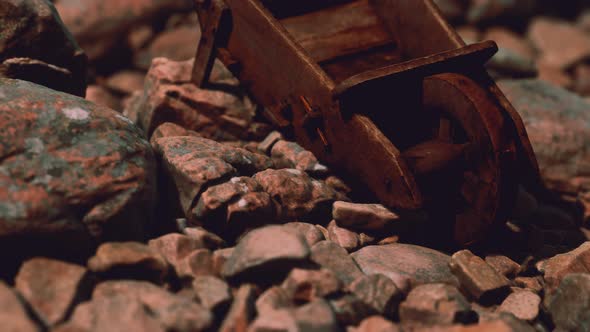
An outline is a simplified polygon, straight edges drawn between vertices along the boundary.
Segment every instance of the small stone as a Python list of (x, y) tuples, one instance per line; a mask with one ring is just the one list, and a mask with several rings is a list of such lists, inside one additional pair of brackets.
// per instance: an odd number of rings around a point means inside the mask
[(229, 247), (231, 248), (226, 248), (215, 250), (212, 255), (213, 269), (215, 271), (215, 275), (217, 275), (221, 276), (222, 270), (223, 270), (223, 266), (227, 260), (228, 260), (232, 253), (234, 249), (234, 247)]
[(485, 262), (491, 266), (497, 272), (507, 278), (512, 279), (516, 277), (521, 271), (521, 266), (509, 258), (505, 256), (499, 255), (489, 255), (485, 257)]
[(359, 241), (360, 247), (364, 247), (366, 246), (375, 244), (376, 240), (377, 240), (375, 236), (369, 235), (365, 233), (360, 233), (359, 236)]
[(369, 246), (361, 249), (351, 255), (356, 263), (360, 266), (363, 272), (368, 275), (380, 273), (392, 279), (397, 287), (406, 294), (411, 287), (426, 283), (447, 283), (453, 285), (458, 285), (457, 279), (451, 272), (448, 265), (450, 261), (450, 257), (438, 251), (431, 249), (414, 245), (402, 244), (388, 244), (390, 245)]
[(279, 132), (277, 131), (273, 131), (261, 142), (260, 142), (258, 146), (258, 150), (265, 154), (270, 155), (271, 150), (274, 145), (275, 144), (279, 141), (283, 139), (283, 135)]
[(222, 274), (225, 278), (254, 279), (261, 282), (270, 277), (277, 277), (282, 272), (305, 260), (310, 255), (310, 250), (304, 238), (298, 234), (294, 234), (285, 230), (280, 226), (268, 226), (251, 231), (245, 235), (238, 243), (228, 260), (224, 263)]
[(97, 105), (104, 106), (116, 111), (122, 111), (122, 106), (120, 100), (106, 89), (100, 86), (96, 85), (91, 85), (87, 87), (85, 96), (86, 100), (90, 101)]
[(177, 276), (182, 280), (191, 280), (197, 276), (206, 276), (213, 275), (214, 273), (212, 254), (208, 249), (197, 249), (181, 260), (174, 266), (176, 271)]
[(513, 292), (504, 300), (498, 309), (501, 312), (507, 312), (522, 320), (532, 322), (539, 316), (539, 306), (541, 302), (541, 298), (533, 292), (526, 290), (521, 291)]
[(111, 242), (100, 245), (95, 255), (88, 260), (88, 268), (93, 272), (105, 275), (111, 278), (131, 278), (143, 280), (149, 280), (157, 282), (161, 282), (166, 274), (168, 266), (164, 258), (155, 250), (144, 244), (137, 242), (125, 242), (121, 243)]
[(332, 216), (339, 226), (364, 231), (369, 230), (378, 231), (390, 226), (400, 221), (400, 217), (380, 204), (361, 204), (339, 201), (333, 203)]
[(232, 301), (232, 295), (229, 286), (221, 279), (211, 276), (196, 276), (192, 283), (192, 287), (200, 304), (209, 310), (215, 312), (220, 312)]
[(563, 69), (567, 69), (579, 61), (590, 56), (590, 36), (575, 26), (568, 22), (551, 19), (544, 17), (537, 17), (530, 23), (528, 34), (529, 38), (534, 45), (540, 52), (540, 61), (552, 67)]
[(341, 326), (358, 325), (361, 321), (370, 316), (377, 314), (373, 308), (353, 294), (346, 294), (336, 299), (330, 300), (330, 304), (335, 312), (337, 319)]
[(331, 220), (330, 215), (330, 211), (332, 204), (337, 197), (336, 191), (322, 182), (311, 178), (305, 172), (295, 169), (283, 169), (277, 170), (269, 169), (255, 174), (253, 178), (260, 183), (265, 192), (269, 193), (275, 201), (280, 202), (282, 213), (279, 219), (286, 222), (290, 221), (299, 220), (304, 221), (309, 220), (313, 220), (321, 224), (326, 224)]
[(309, 247), (311, 247), (317, 243), (326, 239), (324, 235), (320, 229), (315, 225), (307, 223), (299, 222), (290, 222), (283, 225), (286, 230), (291, 231), (297, 232), (303, 236), (304, 236), (306, 240)]
[(509, 290), (509, 281), (495, 270), (482, 259), (472, 253), (468, 250), (463, 250), (457, 252), (453, 255), (449, 264), (451, 270), (458, 278), (462, 287), (475, 299), (482, 303), (496, 303), (504, 299)]
[(405, 301), (401, 303), (399, 310), (400, 319), (403, 323), (412, 322), (417, 322), (428, 325), (446, 325), (454, 323), (473, 323), (475, 316), (469, 303), (456, 287), (445, 284), (427, 284), (420, 285), (410, 291)]
[(355, 332), (401, 332), (401, 328), (392, 322), (386, 319), (381, 316), (372, 316), (365, 319), (361, 322)]
[(404, 296), (403, 292), (398, 289), (391, 279), (381, 274), (374, 274), (367, 276), (363, 276), (354, 281), (349, 287), (350, 291), (358, 298), (363, 301), (377, 313), (386, 317), (393, 317), (397, 310), (399, 303)]
[(546, 296), (544, 303), (553, 320), (558, 330), (565, 331), (587, 331), (590, 324), (590, 274), (573, 273), (566, 276), (562, 279), (558, 287), (551, 296)]
[(283, 140), (280, 140), (274, 144), (271, 150), (271, 156), (277, 168), (286, 168), (295, 169), (315, 175), (326, 174), (328, 171), (327, 167), (319, 163), (319, 162), (312, 152), (306, 150), (297, 143)]
[(310, 302), (315, 299), (329, 296), (340, 291), (342, 288), (342, 282), (331, 271), (326, 269), (310, 270), (296, 268), (291, 271), (283, 282), (281, 286), (287, 293), (293, 301), (298, 303), (305, 302)]
[(65, 320), (70, 310), (79, 302), (90, 296), (93, 284), (88, 277), (86, 268), (81, 266), (46, 258), (34, 258), (23, 263), (15, 279), (15, 287), (29, 304), (40, 319), (48, 326), (53, 326)]
[(273, 286), (269, 288), (259, 296), (255, 303), (256, 309), (259, 315), (261, 315), (264, 313), (275, 311), (279, 309), (286, 308), (293, 306), (292, 298), (294, 297), (290, 294), (282, 287), (278, 286)]
[(166, 261), (172, 265), (176, 265), (181, 260), (195, 250), (204, 248), (203, 243), (191, 237), (182, 234), (174, 233), (170, 233), (149, 241), (148, 246), (161, 254), (166, 260)]
[(23, 304), (19, 299), (16, 292), (7, 285), (6, 285), (4, 281), (0, 280), (0, 320), (2, 323), (2, 330), (9, 332), (36, 332), (41, 331), (40, 327), (36, 326), (27, 314), (27, 310)]
[(331, 307), (327, 302), (321, 299), (318, 299), (295, 309), (283, 309), (267, 311), (260, 313), (256, 319), (249, 328), (248, 331), (252, 332), (275, 331), (339, 331), (338, 323)]
[(532, 291), (536, 293), (540, 293), (543, 289), (543, 285), (541, 284), (540, 277), (517, 277), (513, 280), (515, 285), (524, 289)]
[(330, 241), (320, 241), (311, 248), (311, 260), (315, 263), (331, 271), (346, 285), (350, 284), (355, 280), (363, 275), (359, 267), (343, 248)]
[(255, 286), (248, 284), (242, 284), (235, 294), (233, 302), (218, 331), (221, 332), (245, 331), (255, 315), (255, 302), (257, 294), (257, 290)]
[(170, 122), (165, 122), (158, 126), (154, 131), (150, 139), (150, 143), (154, 148), (156, 145), (156, 140), (160, 138), (166, 137), (189, 136), (197, 137), (201, 137), (201, 135), (194, 131), (185, 129), (185, 128), (177, 124)]
[(108, 77), (105, 82), (105, 86), (109, 89), (117, 93), (124, 94), (130, 94), (138, 90), (142, 90), (144, 85), (144, 73), (138, 71), (126, 70), (121, 70)]
[(545, 282), (549, 293), (553, 292), (559, 285), (564, 277), (573, 273), (588, 273), (590, 270), (590, 242), (586, 242), (574, 250), (548, 259), (537, 263), (537, 269), (543, 273)]
[(340, 246), (344, 248), (348, 252), (352, 252), (359, 248), (360, 244), (360, 239), (359, 234), (349, 230), (345, 228), (339, 227), (333, 219), (328, 226), (329, 240), (336, 243)]
[[(126, 310), (121, 309), (120, 301), (121, 297), (123, 302), (133, 307), (136, 302), (145, 308), (135, 312), (141, 320), (147, 320), (156, 319), (160, 326), (158, 330), (186, 332), (193, 331), (204, 331), (213, 324), (213, 316), (209, 310), (191, 300), (181, 296), (170, 293), (162, 288), (148, 282), (134, 281), (109, 281), (99, 284), (94, 290), (91, 301), (78, 306), (71, 321), (82, 321), (89, 320), (87, 329), (95, 331), (118, 331), (122, 325), (127, 329), (127, 320), (132, 321), (136, 318), (125, 317)], [(86, 304), (90, 305), (84, 311), (89, 310), (84, 314), (77, 311)], [(115, 329), (99, 329), (100, 324), (105, 324)], [(103, 322), (101, 320), (112, 320), (116, 323)], [(113, 309), (107, 307), (114, 304)], [(95, 329), (89, 327), (96, 324)], [(119, 315), (115, 309), (119, 308)]]
[(220, 237), (218, 235), (207, 230), (202, 227), (187, 227), (183, 229), (184, 234), (202, 243), (204, 247), (209, 249), (214, 250), (222, 248), (226, 246), (226, 241)]

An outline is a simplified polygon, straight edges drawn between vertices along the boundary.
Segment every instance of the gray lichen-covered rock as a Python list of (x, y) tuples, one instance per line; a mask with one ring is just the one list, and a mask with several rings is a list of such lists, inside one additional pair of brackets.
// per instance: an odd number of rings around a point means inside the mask
[(58, 90), (81, 96), (84, 96), (86, 88), (86, 56), (63, 24), (52, 3), (47, 0), (12, 0), (0, 2), (0, 76), (15, 78), (34, 82)]
[(0, 79), (0, 178), (0, 236), (4, 254), (10, 252), (11, 257), (34, 254), (76, 256), (88, 255), (97, 243), (108, 240), (144, 239), (152, 225), (155, 200), (155, 160), (149, 144), (129, 120), (109, 109), (97, 106), (80, 98), (53, 90), (28, 82), (9, 79)]
[(590, 134), (590, 104), (582, 98), (568, 91), (538, 80), (506, 80), (498, 83), (501, 88), (522, 117), (538, 160), (542, 176), (549, 187), (556, 190), (575, 194), (581, 191), (586, 191), (590, 183)]

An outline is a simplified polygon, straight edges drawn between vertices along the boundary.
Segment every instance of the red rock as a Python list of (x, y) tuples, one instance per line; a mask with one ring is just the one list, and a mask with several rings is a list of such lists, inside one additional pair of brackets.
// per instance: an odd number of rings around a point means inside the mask
[(63, 21), (92, 61), (96, 60), (104, 56), (123, 39), (131, 28), (141, 23), (159, 17), (165, 17), (173, 11), (192, 9), (190, 3), (182, 0), (168, 0), (154, 2), (150, 0), (114, 1), (95, 0), (80, 2), (76, 0), (61, 0), (55, 5)]
[(242, 280), (246, 279), (258, 282), (263, 282), (268, 278), (278, 277), (287, 268), (307, 259), (310, 254), (310, 250), (305, 240), (302, 236), (288, 232), (279, 226), (266, 226), (266, 227), (255, 229), (246, 234), (238, 243), (235, 249), (224, 265), (222, 273), (223, 277), (234, 279), (238, 278)]
[(540, 52), (540, 61), (551, 67), (562, 69), (566, 69), (570, 67), (574, 64), (590, 56), (590, 36), (575, 26), (565, 21), (560, 21), (543, 17), (537, 17), (530, 23), (528, 34), (529, 38), (534, 45)]
[(500, 274), (482, 259), (472, 253), (468, 250), (463, 250), (457, 252), (453, 255), (449, 264), (451, 270), (458, 278), (463, 289), (471, 296), (475, 299), (483, 303), (495, 303), (503, 300), (508, 291), (509, 281), (504, 276)]
[(204, 244), (196, 239), (188, 236), (176, 233), (170, 233), (149, 241), (148, 246), (153, 249), (164, 257), (168, 263), (174, 265), (190, 254), (195, 250), (205, 248)]
[(193, 216), (192, 210), (197, 202), (197, 197), (204, 189), (212, 184), (225, 179), (227, 180), (240, 174), (247, 175), (271, 167), (271, 160), (261, 155), (252, 153), (243, 149), (229, 147), (214, 141), (203, 138), (182, 136), (183, 137), (165, 137), (156, 140), (156, 153), (162, 157), (162, 166), (166, 175), (173, 183), (177, 192), (169, 193), (172, 197), (179, 195), (182, 210), (190, 221)]
[(299, 222), (291, 222), (283, 225), (283, 228), (288, 231), (292, 231), (297, 233), (303, 236), (306, 240), (309, 247), (311, 247), (317, 243), (326, 239), (324, 235), (320, 229), (315, 225), (307, 223)]
[(156, 140), (160, 138), (166, 137), (189, 136), (197, 137), (201, 137), (201, 135), (194, 131), (186, 129), (176, 124), (169, 122), (165, 122), (157, 127), (154, 131), (150, 139), (151, 146), (156, 146)]
[(285, 289), (279, 286), (273, 286), (269, 288), (259, 296), (255, 303), (256, 309), (259, 315), (263, 315), (266, 313), (275, 311), (282, 308), (287, 308), (293, 306), (292, 295), (288, 293)]
[(232, 295), (229, 286), (221, 279), (211, 276), (196, 276), (192, 283), (192, 288), (196, 295), (198, 302), (206, 308), (215, 312), (220, 312), (232, 301)]
[(347, 250), (348, 252), (352, 252), (358, 249), (360, 245), (360, 238), (359, 234), (345, 228), (338, 226), (334, 220), (329, 223), (328, 228), (329, 240), (336, 243), (340, 246)]
[(347, 294), (331, 300), (329, 302), (335, 314), (337, 319), (341, 326), (357, 325), (366, 318), (376, 314), (375, 309), (353, 294)]
[(309, 303), (294, 309), (282, 309), (262, 312), (247, 330), (252, 332), (275, 331), (324, 331), (328, 332), (333, 331), (340, 331), (336, 318), (330, 304), (320, 298)]
[(363, 320), (360, 324), (356, 330), (356, 332), (401, 332), (401, 328), (392, 322), (380, 316), (372, 316)]
[(8, 332), (36, 332), (41, 331), (40, 327), (36, 326), (27, 314), (27, 310), (23, 304), (18, 298), (17, 293), (2, 281), (0, 281), (0, 320), (2, 323), (2, 330)]
[(533, 321), (539, 316), (539, 307), (541, 302), (541, 298), (533, 292), (525, 290), (514, 292), (507, 297), (502, 303), (498, 309), (501, 312), (507, 312), (513, 314), (515, 317), (525, 321)]
[(327, 223), (330, 219), (330, 209), (332, 204), (336, 198), (336, 193), (332, 188), (317, 180), (311, 178), (305, 173), (301, 171), (293, 169), (288, 169), (274, 170), (270, 169), (265, 171), (255, 174), (253, 178), (260, 183), (263, 189), (270, 194), (271, 198), (280, 203), (282, 210), (280, 220), (285, 221), (291, 221), (296, 219), (303, 220), (307, 219), (316, 221), (319, 223)]
[(373, 275), (358, 277), (349, 287), (350, 291), (377, 313), (386, 317), (394, 317), (397, 312), (397, 308), (404, 295), (402, 291), (396, 287), (392, 280), (385, 276), (380, 274), (373, 274)]
[(397, 287), (405, 293), (413, 286), (428, 283), (447, 283), (453, 285), (458, 285), (457, 279), (452, 275), (448, 265), (450, 261), (450, 257), (438, 251), (431, 249), (414, 245), (402, 244), (388, 244), (390, 245), (371, 246), (365, 247), (356, 252), (351, 255), (364, 273), (369, 275), (380, 273), (392, 279)]
[(90, 296), (92, 289), (92, 283), (88, 277), (87, 271), (84, 267), (60, 261), (43, 258), (35, 258), (24, 262), (15, 279), (15, 286), (25, 300), (29, 303), (36, 314), (43, 322), (46, 326), (53, 326), (61, 322), (66, 319), (69, 312), (78, 302)]
[(100, 86), (94, 85), (90, 85), (86, 90), (86, 99), (98, 105), (102, 106), (107, 107), (114, 110), (119, 112), (122, 109), (120, 100), (112, 94), (107, 90)]
[(155, 201), (155, 161), (152, 150), (141, 134), (128, 119), (113, 111), (96, 105), (77, 97), (18, 80), (0, 79), (0, 141), (4, 142), (0, 150), (0, 207), (0, 235), (4, 238), (1, 253), (8, 254), (11, 261), (21, 256), (39, 255), (86, 258), (98, 242), (112, 240), (139, 240), (144, 238), (153, 226)]
[(283, 136), (280, 132), (276, 131), (272, 131), (262, 142), (259, 143), (257, 147), (261, 152), (270, 156), (271, 150), (275, 144), (281, 140), (283, 140)]
[(201, 227), (186, 227), (183, 231), (186, 235), (201, 243), (206, 248), (213, 250), (221, 248), (226, 246), (226, 242), (221, 238), (217, 235)]
[(143, 89), (144, 84), (144, 80), (145, 74), (141, 72), (137, 71), (127, 70), (119, 71), (108, 77), (104, 83), (107, 88), (117, 93), (129, 95), (136, 91)]
[(277, 206), (268, 193), (264, 192), (262, 186), (254, 179), (247, 177), (233, 177), (227, 182), (207, 188), (201, 195), (197, 203), (191, 212), (194, 219), (204, 224), (211, 229), (216, 231), (221, 234), (228, 234), (233, 237), (243, 233), (246, 229), (250, 229), (265, 224), (270, 224), (277, 220)]
[(575, 273), (565, 276), (561, 281), (558, 288), (555, 291), (552, 296), (545, 296), (545, 305), (553, 321), (556, 326), (556, 330), (565, 331), (583, 331), (587, 329), (586, 327), (590, 325), (590, 275), (586, 274)]
[(567, 253), (561, 254), (538, 263), (536, 268), (543, 273), (548, 294), (549, 293), (553, 292), (559, 285), (565, 276), (574, 273), (588, 273), (590, 270), (590, 242), (586, 242), (574, 250)]
[(296, 268), (291, 271), (283, 282), (281, 286), (293, 301), (298, 303), (305, 302), (310, 302), (315, 299), (329, 296), (342, 290), (343, 286), (341, 281), (331, 271), (326, 269), (310, 270)]
[[(109, 319), (119, 323), (111, 325), (128, 328), (124, 322), (120, 322), (117, 314), (104, 307), (104, 299), (108, 303), (113, 300), (117, 303), (116, 299), (122, 298), (129, 304), (137, 303), (142, 305), (147, 313), (146, 320), (153, 316), (159, 324), (161, 329), (165, 331), (177, 331), (181, 332), (200, 331), (210, 328), (213, 322), (213, 315), (202, 306), (188, 299), (171, 293), (150, 283), (134, 281), (110, 281), (99, 284), (94, 291), (90, 305), (92, 323), (98, 325), (102, 319)], [(146, 315), (139, 310), (139, 317)], [(121, 317), (126, 318), (124, 314), (125, 310), (122, 310)], [(108, 317), (102, 311), (111, 312)], [(76, 311), (72, 320), (76, 321)], [(92, 329), (96, 331), (101, 329)]]
[(254, 305), (257, 294), (257, 290), (255, 286), (247, 284), (242, 284), (235, 294), (233, 302), (218, 331), (221, 332), (238, 332), (245, 331), (255, 315), (255, 309)]
[[(220, 90), (206, 90), (197, 88), (194, 84), (190, 83), (193, 64), (193, 60), (178, 62), (162, 58), (155, 58), (146, 77), (143, 94), (140, 98), (134, 99), (128, 112), (138, 114), (139, 125), (149, 137), (158, 126), (165, 122), (173, 122), (189, 130), (193, 130), (205, 137), (225, 141), (234, 141), (240, 139), (261, 139), (265, 136), (256, 137), (257, 134), (266, 135), (266, 133), (258, 133), (254, 127), (255, 106), (245, 95), (234, 94)], [(211, 80), (216, 83), (227, 80), (225, 67), (214, 66)]]
[(190, 281), (197, 276), (208, 276), (216, 274), (214, 269), (212, 253), (206, 249), (197, 249), (184, 258), (178, 261), (174, 266), (177, 276), (183, 281)]
[(197, 49), (198, 42), (201, 37), (200, 26), (197, 25), (193, 26), (182, 26), (165, 31), (157, 35), (146, 49), (141, 51), (136, 54), (134, 62), (137, 68), (145, 70), (149, 69), (151, 63), (154, 58), (161, 57), (176, 61), (181, 61), (188, 60), (195, 56)]
[(515, 285), (524, 289), (529, 290), (536, 293), (540, 293), (543, 289), (543, 287), (540, 281), (541, 277), (517, 277), (513, 280)]
[(330, 270), (346, 285), (348, 285), (363, 275), (359, 267), (347, 253), (345, 249), (330, 241), (320, 241), (311, 248), (311, 261), (325, 268)]
[(319, 162), (312, 152), (306, 150), (297, 143), (284, 140), (280, 140), (272, 146), (271, 152), (271, 156), (275, 164), (279, 168), (292, 168), (312, 174), (326, 174), (328, 170), (327, 167), (319, 163)]
[(111, 277), (118, 278), (124, 277), (158, 282), (162, 282), (167, 272), (168, 267), (166, 262), (159, 252), (141, 243), (135, 242), (116, 243), (112, 242), (103, 244), (98, 248), (95, 255), (88, 260), (88, 267), (91, 271)]
[(365, 231), (367, 230), (378, 231), (393, 226), (400, 221), (400, 217), (380, 204), (362, 204), (339, 201), (333, 203), (332, 216), (340, 226), (353, 229)]
[(511, 279), (515, 277), (520, 273), (521, 269), (520, 265), (509, 258), (505, 256), (499, 255), (489, 255), (485, 257), (485, 262), (489, 265), (500, 274), (506, 277)]
[(80, 96), (84, 96), (86, 88), (86, 56), (65, 27), (51, 2), (40, 0), (19, 0), (7, 3), (0, 10), (2, 21), (0, 32), (3, 41), (0, 47), (0, 72), (2, 76), (30, 81), (57, 90)]
[(400, 304), (399, 313), (401, 323), (414, 322), (427, 325), (447, 325), (455, 323), (473, 323), (468, 318), (475, 316), (471, 311), (471, 307), (469, 303), (456, 287), (445, 284), (427, 284), (420, 285), (410, 291), (405, 301)]

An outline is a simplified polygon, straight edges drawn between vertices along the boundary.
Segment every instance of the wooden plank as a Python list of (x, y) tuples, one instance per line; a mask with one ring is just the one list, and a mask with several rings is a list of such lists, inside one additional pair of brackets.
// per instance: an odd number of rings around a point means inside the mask
[(352, 54), (393, 43), (391, 35), (381, 23), (379, 18), (374, 11), (368, 0), (360, 0), (354, 2), (317, 11), (304, 15), (281, 20), (281, 22), (297, 43), (299, 43), (315, 61), (321, 62), (341, 56)]

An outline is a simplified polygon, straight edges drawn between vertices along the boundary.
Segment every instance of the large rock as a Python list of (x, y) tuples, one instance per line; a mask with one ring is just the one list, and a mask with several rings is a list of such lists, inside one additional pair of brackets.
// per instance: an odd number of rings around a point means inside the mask
[(564, 278), (555, 292), (553, 296), (546, 297), (545, 304), (558, 330), (563, 331), (590, 331), (590, 275), (586, 274), (571, 274)]
[(84, 258), (100, 241), (134, 239), (144, 239), (151, 227), (155, 202), (155, 163), (153, 153), (148, 143), (128, 119), (111, 110), (97, 106), (80, 98), (27, 82), (0, 78), (0, 178), (0, 235), (3, 254), (10, 255), (11, 259), (32, 254), (59, 255)]
[(93, 284), (87, 274), (87, 270), (81, 266), (60, 261), (44, 258), (34, 258), (24, 263), (16, 277), (15, 283), (17, 289), (30, 305), (36, 314), (46, 326), (52, 326), (66, 319), (69, 313), (78, 302), (84, 300), (90, 296)]
[(4, 283), (4, 281), (0, 281), (0, 320), (2, 323), (2, 330), (8, 332), (36, 332), (41, 331), (40, 327), (36, 326), (28, 315), (25, 307), (14, 290)]
[(509, 80), (498, 83), (506, 96), (519, 112), (527, 128), (528, 135), (536, 154), (543, 178), (550, 188), (565, 192), (576, 194), (581, 191), (588, 191), (590, 180), (588, 176), (590, 161), (590, 103), (576, 95), (538, 80)]
[(304, 172), (296, 169), (281, 169), (279, 170), (269, 169), (255, 174), (253, 178), (259, 182), (264, 190), (270, 194), (272, 198), (281, 204), (282, 209), (282, 213), (279, 218), (284, 221), (305, 220), (312, 220), (318, 223), (322, 223), (326, 224), (330, 221), (331, 207), (333, 202), (337, 199), (337, 195), (336, 191), (321, 181), (313, 179)]
[(277, 277), (283, 272), (288, 271), (289, 269), (306, 260), (310, 254), (310, 249), (305, 239), (301, 235), (289, 232), (280, 226), (267, 226), (252, 231), (247, 234), (241, 239), (229, 258), (224, 264), (222, 273), (224, 277), (229, 278), (251, 279), (257, 282), (263, 282), (270, 278)]
[(175, 10), (192, 10), (192, 3), (188, 0), (168, 0), (154, 1), (150, 0), (116, 1), (92, 0), (87, 1), (71, 0), (58, 0), (56, 6), (64, 22), (86, 52), (91, 60), (96, 60), (106, 55), (111, 49), (120, 44), (132, 27), (157, 18), (164, 18)]
[(272, 166), (270, 159), (262, 155), (256, 154), (240, 148), (236, 148), (207, 139), (198, 137), (180, 136), (182, 137), (164, 137), (156, 140), (155, 145), (156, 152), (162, 160), (162, 166), (168, 186), (165, 190), (174, 190), (165, 196), (170, 197), (179, 197), (181, 211), (190, 221), (196, 217), (194, 209), (198, 197), (208, 186), (229, 180), (233, 177), (240, 175), (251, 175), (256, 172), (266, 169)]
[[(130, 114), (137, 114), (138, 125), (144, 130), (149, 137), (160, 124), (167, 122), (175, 123), (187, 129), (196, 131), (204, 137), (224, 141), (234, 141), (240, 139), (263, 139), (267, 132), (257, 133), (260, 123), (254, 122), (255, 106), (247, 97), (239, 93), (232, 93), (222, 90), (207, 90), (196, 87), (191, 81), (193, 60), (178, 62), (162, 58), (155, 58), (145, 79), (143, 94), (131, 102), (126, 112)], [(227, 70), (218, 63), (213, 68), (211, 81), (217, 83), (223, 83), (228, 80), (235, 80)]]
[(414, 245), (402, 244), (388, 244), (390, 245), (370, 246), (361, 249), (351, 255), (365, 274), (375, 274), (379, 273), (391, 278), (399, 289), (405, 292), (412, 286), (428, 283), (446, 283), (457, 286), (458, 282), (451, 272), (448, 265), (450, 261), (450, 257), (438, 251), (431, 249)]
[(584, 244), (572, 251), (562, 254), (557, 255), (544, 261), (539, 262), (537, 265), (538, 270), (544, 274), (545, 283), (548, 293), (553, 292), (559, 285), (565, 276), (574, 273), (590, 273), (590, 242), (585, 242)]
[(52, 3), (47, 0), (13, 0), (0, 2), (0, 76), (22, 79), (44, 85), (51, 88), (81, 96), (85, 96), (86, 84), (86, 57), (62, 22)]

